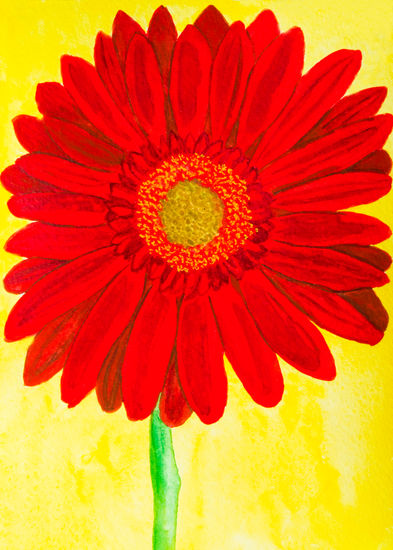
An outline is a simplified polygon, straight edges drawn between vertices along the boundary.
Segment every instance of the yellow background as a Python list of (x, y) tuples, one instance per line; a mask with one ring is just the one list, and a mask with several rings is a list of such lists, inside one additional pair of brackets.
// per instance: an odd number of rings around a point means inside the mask
[[(284, 365), (286, 389), (282, 404), (270, 411), (255, 406), (228, 368), (230, 380), (229, 403), (222, 421), (208, 428), (193, 418), (173, 434), (182, 483), (178, 533), (178, 550), (393, 550), (393, 458), (392, 412), (393, 408), (392, 325), (383, 342), (373, 348), (326, 335), (337, 362), (338, 376), (334, 382), (324, 383), (309, 379)], [(69, 411), (59, 398), (59, 376), (39, 388), (24, 388), (22, 382), (23, 361), (28, 340), (15, 344), (1, 344), (0, 395), (0, 548), (35, 550), (45, 549), (148, 550), (151, 546), (152, 503), (148, 461), (148, 422), (129, 423), (123, 410), (111, 415), (102, 413), (93, 393), (78, 407)], [(116, 9), (123, 9), (145, 26), (157, 4), (125, 0), (121, 3), (106, 0), (3, 0), (0, 15), (0, 161), (2, 169), (23, 152), (12, 133), (11, 118), (21, 113), (35, 114), (34, 93), (37, 82), (59, 79), (59, 56), (65, 52), (91, 59), (95, 33), (101, 29), (109, 33)], [(273, 8), (283, 29), (299, 24), (306, 36), (306, 67), (337, 48), (360, 48), (364, 54), (362, 70), (351, 90), (382, 84), (392, 86), (393, 62), (393, 4), (385, 0), (273, 0), (268, 3), (221, 0), (216, 3), (230, 21), (240, 18), (249, 23), (261, 8)], [(201, 1), (185, 1), (181, 3), (167, 2), (179, 29), (195, 17), (205, 5)], [(25, 223), (9, 216), (5, 203), (9, 195), (1, 190), (0, 228), (2, 241)], [(362, 210), (392, 223), (392, 199), (386, 198)], [(2, 293), (0, 307), (2, 325), (16, 297)], [(15, 263), (16, 258), (1, 251), (1, 270), (3, 274)], [(378, 291), (390, 311), (393, 305), (393, 286)], [(393, 111), (393, 86), (383, 111)]]

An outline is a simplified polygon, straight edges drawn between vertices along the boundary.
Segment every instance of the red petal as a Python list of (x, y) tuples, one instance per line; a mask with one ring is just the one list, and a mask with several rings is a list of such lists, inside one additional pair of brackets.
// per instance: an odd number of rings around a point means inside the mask
[(93, 167), (104, 168), (108, 169), (112, 166), (116, 167), (122, 162), (124, 155), (123, 151), (98, 138), (95, 137), (82, 128), (72, 123), (49, 117), (45, 117), (44, 121), (45, 125), (53, 139), (69, 157), (78, 162)]
[(387, 276), (379, 270), (368, 264), (329, 248), (323, 248), (292, 246), (270, 241), (265, 243), (268, 250), (261, 260), (264, 265), (278, 272), (297, 280), (323, 286), (337, 291), (352, 290), (369, 287), (382, 286), (388, 282)]
[(283, 377), (275, 354), (266, 344), (257, 328), (253, 319), (247, 311), (243, 301), (240, 296), (231, 285), (222, 285), (219, 291), (212, 293), (211, 298), (223, 343), (225, 353), (233, 368), (254, 401), (266, 407), (273, 407), (281, 400), (284, 388)]
[(277, 191), (294, 185), (305, 180), (320, 177), (344, 170), (377, 148), (382, 147), (391, 131), (393, 123), (393, 115), (380, 115), (371, 119), (352, 124), (309, 144), (303, 148), (292, 152), (273, 163), (261, 173), (261, 180), (265, 189)]
[(162, 389), (171, 354), (173, 349), (176, 331), (177, 306), (173, 296), (163, 294), (153, 289), (148, 294), (136, 318), (125, 356), (122, 374), (122, 392), (128, 418), (132, 420), (141, 420), (150, 415), (158, 399), (159, 394)]
[(102, 364), (113, 344), (127, 326), (142, 295), (146, 275), (141, 271), (136, 274), (125, 268), (114, 280), (109, 283), (93, 308), (78, 334), (64, 368), (61, 383), (62, 400), (72, 407), (78, 404), (94, 387)]
[(4, 248), (9, 252), (22, 256), (31, 257), (50, 258), (64, 260), (69, 260), (110, 244), (114, 233), (107, 225), (90, 228), (83, 228), (65, 227), (48, 225), (38, 222), (31, 224), (16, 232), (6, 243)]
[(84, 127), (92, 126), (90, 124), (80, 111), (67, 91), (60, 83), (54, 82), (45, 82), (37, 85), (36, 94), (36, 102), (39, 110), (43, 115), (75, 123)]
[(169, 11), (164, 6), (160, 6), (154, 13), (150, 21), (147, 36), (153, 47), (159, 63), (163, 80), (166, 84), (168, 80), (173, 51), (177, 36), (177, 31)]
[(64, 85), (77, 104), (80, 109), (91, 122), (95, 126), (118, 145), (128, 150), (135, 150), (143, 143), (143, 139), (130, 123), (126, 120), (110, 96), (94, 67), (89, 63), (81, 58), (70, 56), (62, 56), (61, 60), (62, 74)]
[(124, 67), (130, 42), (135, 33), (145, 34), (143, 30), (137, 22), (130, 17), (123, 11), (119, 10), (117, 13), (113, 23), (112, 36), (114, 45), (116, 49), (122, 67)]
[(16, 166), (13, 165), (6, 168), (1, 174), (1, 181), (6, 190), (12, 193), (26, 193), (55, 192), (57, 188), (29, 176), (23, 172)]
[(328, 292), (317, 288), (293, 282), (283, 278), (275, 278), (275, 280), (295, 305), (321, 327), (344, 338), (374, 345), (382, 339), (384, 333), (378, 330), (341, 295), (332, 292)]
[(237, 117), (243, 97), (250, 71), (253, 64), (253, 56), (251, 43), (244, 29), (243, 23), (237, 22), (232, 25), (220, 46), (213, 64), (210, 98), (211, 133), (213, 139), (221, 139), (225, 142)]
[(110, 183), (116, 181), (117, 177), (113, 173), (91, 169), (63, 159), (49, 155), (43, 154), (32, 154), (19, 158), (16, 162), (16, 166), (33, 178), (36, 178), (44, 182), (72, 192), (105, 197), (110, 196)]
[(115, 342), (112, 346), (103, 363), (97, 379), (96, 391), (98, 400), (102, 409), (106, 412), (113, 412), (119, 409), (122, 403), (121, 380), (121, 375), (125, 354), (129, 339), (132, 326), (132, 321)]
[(317, 211), (340, 210), (372, 202), (388, 193), (391, 187), (391, 177), (382, 174), (362, 172), (351, 172), (343, 174), (337, 174), (308, 182), (304, 184), (286, 190), (276, 195), (273, 200), (272, 207), (278, 209), (292, 211)]
[(35, 337), (27, 352), (24, 371), (24, 383), (28, 386), (32, 386), (40, 384), (48, 380), (62, 369), (67, 358), (69, 350), (74, 340), (85, 320), (91, 308), (97, 299), (97, 294), (75, 308), (67, 312), (46, 325)]
[(122, 268), (126, 267), (128, 263), (123, 257), (114, 255), (113, 246), (95, 251), (68, 263), (52, 272), (38, 281), (26, 294), (22, 296), (10, 313), (5, 328), (5, 336), (7, 341), (14, 341), (36, 333), (46, 324), (83, 301), (105, 286)]
[(318, 126), (318, 131), (326, 133), (330, 133), (340, 127), (356, 121), (371, 117), (376, 114), (387, 96), (387, 87), (375, 87), (369, 88), (345, 97), (334, 106), (324, 118)]
[(59, 225), (84, 226), (96, 226), (105, 224), (107, 211), (106, 203), (101, 198), (85, 195), (77, 195), (69, 193), (33, 193), (31, 194), (14, 195), (8, 202), (8, 206), (11, 213), (18, 217), (28, 219)]
[(177, 344), (178, 371), (180, 382), (185, 394), (187, 401), (203, 422), (209, 424), (216, 422), (223, 414), (227, 399), (227, 381), (223, 363), (223, 352), (221, 342), (208, 297), (204, 296), (196, 299), (183, 301), (180, 311)]
[(126, 63), (126, 81), (131, 104), (137, 118), (141, 127), (148, 135), (150, 140), (157, 144), (159, 143), (161, 135), (165, 135), (166, 129), (165, 104), (161, 74), (155, 54), (152, 47), (146, 38), (137, 33), (132, 40), (129, 47)]
[(269, 232), (270, 238), (294, 245), (313, 246), (331, 246), (343, 244), (352, 244), (367, 245), (379, 243), (392, 235), (389, 227), (377, 219), (366, 215), (349, 212), (342, 213), (322, 212), (298, 213), (272, 218), (271, 222), (273, 227)]
[(63, 151), (54, 143), (47, 131), (42, 121), (34, 117), (26, 115), (21, 115), (14, 118), (13, 121), (14, 130), (17, 138), (21, 145), (29, 152), (39, 152), (48, 153), (59, 156), (65, 156)]
[(338, 101), (349, 87), (360, 68), (361, 62), (361, 55), (360, 51), (340, 50), (331, 54), (319, 62), (306, 74), (302, 77), (292, 97), (283, 111), (263, 137), (254, 156), (259, 166), (265, 165), (288, 150), (314, 126), (332, 105)]
[(194, 27), (188, 25), (179, 38), (175, 47), (172, 63), (170, 81), (170, 99), (179, 134), (184, 138), (190, 133), (195, 139), (200, 135), (204, 128), (208, 108), (211, 65), (211, 56), (209, 48), (201, 33)]
[(369, 246), (349, 245), (342, 245), (334, 247), (334, 248), (339, 251), (353, 257), (361, 260), (373, 266), (382, 271), (386, 271), (390, 267), (392, 260), (389, 254), (382, 250), (376, 247)]
[(7, 291), (13, 293), (18, 294), (26, 292), (34, 283), (55, 269), (63, 265), (63, 261), (51, 259), (29, 258), (15, 265), (4, 278), (4, 286)]
[(247, 271), (240, 284), (248, 308), (255, 319), (268, 345), (287, 362), (303, 373), (322, 380), (332, 380), (335, 376), (334, 360), (321, 334), (310, 322), (305, 315), (301, 312), (259, 272), (254, 272)]
[(189, 418), (192, 413), (192, 410), (187, 403), (180, 385), (178, 377), (175, 355), (174, 354), (171, 360), (160, 401), (160, 418), (168, 427), (177, 427), (183, 424)]
[(378, 88), (370, 88), (345, 97), (338, 102), (335, 106), (330, 109), (317, 125), (313, 128), (296, 144), (296, 148), (303, 147), (308, 143), (320, 138), (344, 126), (370, 117), (376, 114), (384, 100), (387, 92), (386, 88), (380, 87)]
[(369, 320), (370, 323), (378, 330), (384, 332), (388, 325), (389, 317), (381, 302), (372, 289), (363, 289), (361, 290), (355, 291), (342, 294), (343, 298), (349, 302), (353, 307)]
[(304, 53), (304, 39), (301, 29), (294, 28), (278, 37), (262, 54), (258, 60), (250, 76), (246, 93), (240, 116), (237, 143), (245, 151), (254, 141), (274, 120), (279, 114), (291, 96), (294, 88), (301, 75)]
[(210, 5), (199, 15), (194, 24), (194, 25), (205, 38), (211, 50), (213, 56), (214, 56), (229, 27), (229, 26), (222, 14), (214, 5)]
[(272, 11), (268, 10), (263, 10), (257, 17), (247, 28), (247, 31), (253, 44), (255, 58), (258, 58), (263, 51), (274, 39), (280, 35), (278, 23)]
[(359, 161), (348, 169), (348, 171), (356, 171), (375, 172), (380, 173), (389, 174), (392, 168), (392, 161), (387, 151), (383, 150), (377, 150), (372, 153), (366, 157)]
[(66, 89), (60, 84), (56, 82), (45, 82), (37, 85), (36, 96), (36, 100), (38, 108), (45, 118), (52, 118), (77, 125), (79, 127), (89, 132), (89, 134), (113, 145), (107, 136), (96, 128), (83, 114), (77, 106), (73, 99)]
[(111, 37), (99, 31), (96, 40), (94, 54), (96, 68), (99, 75), (112, 98), (127, 120), (132, 121), (134, 117), (129, 103), (123, 71)]

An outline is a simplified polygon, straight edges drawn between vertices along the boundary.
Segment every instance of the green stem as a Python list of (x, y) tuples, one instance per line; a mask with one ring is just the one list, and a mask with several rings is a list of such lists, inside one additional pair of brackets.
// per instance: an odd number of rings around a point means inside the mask
[(150, 425), (150, 468), (154, 499), (153, 550), (175, 550), (176, 544), (176, 526), (177, 520), (178, 498), (181, 482), (176, 464), (172, 441), (171, 429), (162, 422), (159, 416), (158, 404), (151, 416)]

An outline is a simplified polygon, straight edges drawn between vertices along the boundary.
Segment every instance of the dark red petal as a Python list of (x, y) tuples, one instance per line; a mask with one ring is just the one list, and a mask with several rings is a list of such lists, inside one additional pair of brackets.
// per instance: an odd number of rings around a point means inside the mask
[(148, 294), (136, 318), (131, 334), (124, 361), (122, 373), (122, 388), (123, 398), (128, 418), (132, 420), (141, 420), (150, 415), (158, 399), (159, 394), (162, 389), (171, 354), (173, 349), (176, 331), (177, 308), (175, 298), (169, 294), (162, 294), (154, 289)]
[(28, 175), (32, 177), (60, 188), (68, 191), (90, 195), (96, 195), (100, 197), (106, 197), (110, 195), (110, 183), (114, 182), (118, 179), (116, 175), (110, 172), (95, 170), (54, 156), (43, 154), (32, 154), (21, 157), (17, 160), (15, 165)]
[(391, 188), (391, 178), (383, 174), (362, 172), (350, 172), (343, 174), (337, 174), (308, 182), (304, 184), (286, 190), (276, 195), (273, 200), (272, 207), (279, 210), (296, 211), (317, 211), (340, 210), (372, 202), (387, 194)]
[(307, 179), (312, 179), (342, 171), (384, 144), (392, 129), (393, 115), (380, 115), (371, 119), (355, 123), (338, 130), (327, 136), (313, 142), (301, 149), (295, 150), (272, 164), (261, 173), (261, 180), (265, 189), (277, 191), (290, 187)]
[(137, 33), (132, 40), (129, 47), (126, 63), (126, 82), (131, 104), (139, 123), (141, 127), (148, 135), (150, 140), (157, 144), (160, 142), (160, 137), (166, 133), (165, 104), (162, 79), (156, 56), (152, 47), (146, 38)]
[(223, 354), (222, 345), (208, 297), (206, 295), (193, 300), (183, 300), (180, 310), (177, 345), (178, 372), (181, 385), (184, 391), (187, 401), (203, 422), (209, 424), (216, 422), (223, 414), (227, 400), (227, 380), (223, 363)]
[(61, 266), (64, 262), (52, 259), (29, 258), (15, 265), (4, 278), (4, 286), (7, 291), (13, 293), (18, 294), (26, 292), (35, 282), (55, 269)]
[(123, 151), (94, 136), (82, 128), (72, 123), (49, 117), (45, 117), (44, 121), (45, 125), (53, 139), (69, 157), (78, 162), (93, 167), (110, 169), (111, 166), (117, 166), (122, 162), (124, 155)]
[(164, 6), (160, 6), (154, 13), (150, 21), (147, 36), (153, 47), (158, 60), (164, 83), (168, 81), (169, 74), (173, 50), (177, 37), (177, 31), (169, 11)]
[(121, 10), (120, 9), (117, 13), (113, 23), (112, 36), (113, 42), (121, 64), (124, 68), (129, 44), (135, 33), (145, 34), (143, 30), (138, 23)]
[(376, 114), (387, 96), (387, 87), (375, 87), (366, 89), (343, 98), (331, 109), (318, 126), (319, 132), (329, 133), (342, 126), (360, 120), (371, 117)]
[(252, 42), (254, 51), (255, 58), (258, 58), (263, 51), (273, 40), (279, 36), (280, 32), (278, 23), (272, 11), (270, 10), (263, 10), (257, 17), (247, 28), (247, 32)]
[(142, 295), (145, 278), (144, 272), (134, 273), (126, 269), (107, 285), (107, 286), (92, 309), (78, 334), (72, 347), (63, 372), (61, 383), (62, 400), (66, 402), (71, 407), (76, 405), (94, 388), (102, 364), (113, 344), (127, 326)]
[(98, 295), (95, 295), (78, 306), (69, 311), (47, 324), (35, 337), (27, 352), (23, 376), (25, 385), (32, 386), (42, 383), (48, 380), (62, 369), (67, 358), (69, 350), (74, 340), (96, 300)]
[(177, 372), (177, 368), (175, 355), (173, 353), (161, 396), (159, 405), (160, 409), (160, 418), (168, 427), (177, 427), (183, 424), (189, 418), (192, 413), (192, 410), (187, 403), (180, 385)]
[(304, 39), (301, 29), (294, 28), (278, 37), (262, 54), (258, 60), (250, 76), (244, 102), (241, 110), (237, 140), (238, 145), (245, 151), (254, 141), (274, 120), (285, 106), (292, 94), (293, 90), (301, 75), (304, 55)]
[(322, 380), (332, 380), (335, 376), (335, 367), (333, 358), (322, 336), (316, 327), (279, 291), (260, 272), (248, 271), (243, 278), (240, 284), (247, 306), (257, 323), (268, 345), (287, 362), (303, 373)]
[(260, 166), (268, 164), (272, 159), (277, 158), (287, 151), (315, 125), (332, 105), (340, 99), (351, 84), (361, 66), (361, 55), (360, 51), (340, 50), (329, 55), (314, 66), (301, 79), (292, 97), (286, 107), (265, 134), (258, 147), (254, 156)]
[(143, 143), (143, 139), (131, 124), (126, 120), (121, 112), (112, 99), (98, 75), (94, 67), (89, 63), (81, 58), (66, 55), (61, 58), (62, 77), (65, 87), (77, 104), (80, 109), (91, 122), (95, 126), (118, 145), (128, 150), (135, 150)]
[(106, 412), (113, 412), (119, 409), (122, 403), (121, 380), (121, 374), (126, 350), (133, 322), (131, 322), (113, 344), (104, 361), (100, 370), (97, 380), (96, 390), (97, 398), (102, 409)]
[(359, 161), (348, 169), (349, 172), (355, 171), (376, 172), (378, 173), (389, 174), (392, 168), (392, 161), (387, 151), (383, 150), (377, 150), (372, 153)]
[(60, 267), (38, 281), (16, 304), (10, 313), (5, 328), (5, 336), (7, 341), (14, 341), (36, 333), (46, 324), (83, 301), (105, 286), (119, 271), (129, 264), (122, 256), (115, 256), (113, 247), (108, 247), (83, 256)]
[(222, 285), (219, 291), (211, 294), (212, 303), (223, 343), (225, 353), (235, 372), (254, 401), (266, 407), (273, 407), (281, 400), (284, 388), (283, 379), (276, 355), (266, 344), (257, 328), (253, 319), (248, 312), (238, 292), (233, 289), (232, 285)]
[(208, 108), (211, 65), (211, 56), (209, 48), (201, 33), (194, 27), (188, 25), (179, 38), (175, 47), (172, 63), (170, 79), (170, 98), (176, 124), (180, 135), (185, 138), (189, 133), (196, 139), (204, 129)]
[(6, 251), (22, 256), (31, 257), (50, 258), (62, 260), (69, 260), (110, 244), (114, 233), (107, 225), (90, 228), (81, 228), (54, 226), (44, 224), (37, 222), (24, 227), (9, 238), (4, 247)]
[(60, 83), (54, 82), (45, 82), (37, 84), (36, 95), (36, 101), (39, 111), (45, 116), (49, 116), (54, 118), (71, 122), (82, 126), (83, 127), (88, 127), (89, 123), (78, 108), (72, 98), (64, 87)]
[(51, 185), (38, 180), (29, 176), (23, 172), (16, 166), (13, 165), (6, 168), (1, 174), (1, 181), (6, 190), (12, 193), (36, 193), (55, 192), (56, 188)]
[(353, 307), (369, 320), (370, 323), (378, 330), (384, 332), (388, 326), (389, 318), (388, 314), (383, 306), (381, 302), (372, 289), (364, 289), (356, 291), (341, 294), (343, 298), (349, 302)]
[(210, 97), (211, 134), (213, 139), (221, 139), (225, 142), (238, 115), (249, 75), (253, 62), (253, 55), (251, 43), (244, 29), (243, 23), (237, 21), (231, 27), (220, 46), (213, 64)]
[(99, 31), (96, 40), (94, 54), (96, 68), (99, 75), (113, 100), (128, 121), (135, 120), (129, 103), (123, 71), (111, 37)]
[(13, 121), (14, 130), (17, 138), (21, 145), (29, 152), (39, 152), (48, 153), (59, 156), (65, 156), (61, 148), (56, 145), (48, 133), (42, 121), (34, 117), (26, 115), (21, 115), (14, 118)]
[(336, 213), (330, 212), (307, 212), (305, 213), (298, 213), (272, 218), (272, 228), (269, 232), (269, 238), (295, 245), (312, 246), (331, 246), (343, 244), (354, 244), (365, 245), (376, 244), (388, 238), (391, 234), (390, 227), (375, 218), (362, 214), (347, 212)]
[(201, 33), (205, 38), (211, 50), (213, 56), (214, 56), (229, 27), (229, 26), (222, 14), (214, 5), (210, 5), (199, 15), (194, 24), (194, 25)]
[(287, 295), (295, 305), (321, 327), (344, 338), (374, 345), (380, 341), (384, 333), (378, 330), (341, 295), (314, 287), (301, 284), (282, 278), (275, 277), (274, 280)]
[(59, 225), (84, 226), (96, 226), (105, 224), (107, 211), (106, 203), (101, 198), (85, 195), (77, 195), (69, 193), (34, 193), (30, 194), (22, 194), (14, 195), (8, 202), (8, 206), (11, 213), (18, 217), (33, 220)]
[(369, 287), (382, 286), (388, 282), (388, 278), (384, 273), (370, 265), (330, 248), (323, 248), (292, 246), (272, 241), (264, 243), (268, 249), (261, 261), (264, 265), (278, 272), (295, 279), (339, 291), (352, 290)]
[(334, 247), (334, 248), (339, 251), (353, 257), (361, 260), (373, 266), (382, 271), (386, 271), (390, 266), (392, 262), (390, 255), (383, 250), (376, 247), (371, 246), (349, 245), (342, 245)]

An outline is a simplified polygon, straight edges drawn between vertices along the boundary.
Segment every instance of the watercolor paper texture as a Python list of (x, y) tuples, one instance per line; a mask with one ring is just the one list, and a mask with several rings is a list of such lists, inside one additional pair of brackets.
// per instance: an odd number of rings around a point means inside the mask
[[(338, 376), (333, 382), (322, 382), (306, 377), (281, 361), (285, 382), (284, 398), (276, 408), (265, 409), (252, 402), (228, 364), (229, 400), (223, 419), (207, 427), (194, 414), (186, 424), (172, 431), (181, 481), (177, 550), (307, 550), (393, 549), (392, 476), (393, 439), (391, 429), (393, 326), (389, 327), (383, 340), (374, 347), (347, 341), (327, 332), (323, 333), (336, 361)], [(0, 547), (12, 550), (95, 548), (105, 550), (133, 548), (144, 550), (151, 548), (152, 502), (148, 456), (148, 421), (129, 422), (123, 409), (111, 415), (102, 412), (93, 393), (71, 410), (59, 398), (59, 375), (45, 384), (34, 388), (24, 388), (22, 377), (24, 358), (30, 338), (11, 344), (1, 344), (0, 394), (0, 481), (2, 488), (0, 507)], [(11, 120), (19, 114), (38, 115), (34, 99), (37, 82), (60, 81), (60, 56), (65, 53), (91, 60), (95, 36), (100, 29), (108, 33), (117, 10), (123, 9), (145, 28), (157, 4), (130, 2), (22, 0), (14, 4), (7, 2), (1, 6), (0, 59), (0, 166), (2, 170), (25, 152), (14, 136)], [(363, 65), (349, 92), (382, 85), (391, 88), (381, 112), (393, 112), (393, 7), (385, 1), (317, 1), (287, 2), (273, 0), (269, 3), (221, 1), (215, 4), (230, 21), (251, 22), (262, 9), (272, 9), (284, 30), (299, 25), (306, 38), (305, 70), (331, 52), (343, 48), (362, 50)], [(179, 31), (207, 6), (196, 1), (181, 4), (167, 3)], [(26, 222), (10, 215), (5, 205), (10, 195), (2, 188), (0, 226), (2, 243)], [(388, 196), (373, 204), (354, 209), (393, 224), (392, 198)], [(393, 290), (391, 284), (376, 291), (392, 315)], [(16, 297), (1, 293), (1, 326)], [(1, 267), (3, 276), (17, 261), (17, 257), (1, 251)], [(391, 241), (385, 241), (380, 247), (392, 253)], [(385, 147), (392, 154), (392, 137)]]

